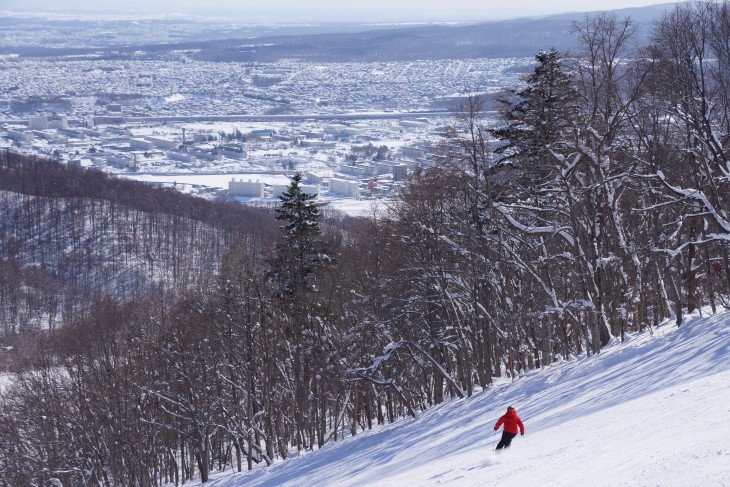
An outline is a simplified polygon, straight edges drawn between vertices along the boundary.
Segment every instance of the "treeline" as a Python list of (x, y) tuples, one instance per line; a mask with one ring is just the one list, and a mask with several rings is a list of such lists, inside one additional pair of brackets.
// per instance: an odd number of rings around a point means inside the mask
[(730, 35), (730, 9), (726, 2), (699, 2), (678, 6), (656, 23), (649, 45), (635, 44), (636, 29), (631, 20), (608, 15), (590, 17), (573, 26), (582, 49), (568, 57), (553, 50), (537, 54), (535, 71), (526, 77), (524, 87), (508, 92), (501, 102), (501, 122), (488, 128), (480, 118), (484, 101), (474, 96), (457, 113), (457, 123), (445, 132), (438, 168), (420, 172), (404, 195), (398, 218), (409, 227), (410, 257), (420, 256), (405, 268), (419, 271), (423, 291), (433, 291), (433, 311), (444, 321), (436, 336), (447, 337), (443, 353), (455, 356), (451, 363), (459, 364), (458, 354), (471, 348), (458, 344), (461, 337), (482, 336), (474, 345), (486, 343), (484, 378), (504, 368), (512, 374), (579, 353), (595, 354), (613, 338), (622, 339), (626, 333), (651, 327), (673, 315), (680, 326), (684, 314), (709, 306), (713, 312), (727, 301), (730, 279), (728, 265), (730, 165)]
[(297, 175), (283, 198), (272, 233), (241, 232), (226, 249), (215, 275), (198, 281), (177, 299), (161, 300), (152, 293), (127, 302), (100, 297), (87, 313), (38, 341), (31, 368), (8, 381), (0, 402), (0, 451), (0, 480), (8, 485), (97, 485), (154, 486), (207, 477), (215, 469), (241, 470), (296, 454), (420, 411), (449, 398), (469, 396), (501, 376), (512, 377), (575, 355), (597, 354), (605, 344), (673, 317), (680, 327), (685, 313), (726, 304), (730, 290), (727, 213), (730, 121), (730, 9), (726, 3), (705, 2), (680, 5), (657, 22), (650, 45), (636, 46), (632, 21), (608, 15), (588, 18), (574, 27), (583, 51), (567, 56), (555, 51), (538, 53), (534, 72), (502, 101), (503, 120), (495, 126), (480, 119), (483, 100), (471, 97), (444, 135), (430, 169), (417, 170), (387, 214), (354, 220), (321, 213), (312, 195), (302, 194)]
[(25, 156), (6, 150), (0, 154), (0, 190), (19, 193), (31, 196), (62, 198), (66, 197), (99, 199), (103, 200), (135, 210), (150, 213), (161, 213), (198, 220), (230, 232), (246, 231), (252, 228), (256, 228), (269, 217), (264, 213), (229, 202), (221, 201), (209, 201), (183, 194), (171, 188), (157, 188), (141, 182), (117, 177), (98, 171), (60, 164), (53, 160)]

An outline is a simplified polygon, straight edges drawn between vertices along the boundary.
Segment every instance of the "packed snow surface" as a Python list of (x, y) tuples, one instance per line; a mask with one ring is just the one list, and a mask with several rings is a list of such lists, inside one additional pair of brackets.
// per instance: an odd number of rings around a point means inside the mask
[[(626, 341), (612, 343), (598, 355), (577, 357), (530, 373), (512, 382), (502, 381), (464, 400), (454, 400), (425, 411), (416, 419), (407, 419), (327, 445), (322, 449), (243, 474), (219, 473), (206, 484), (217, 487), (252, 486), (386, 486), (409, 487), (444, 486), (612, 486), (710, 487), (730, 486), (730, 312), (724, 311), (709, 317), (707, 312), (693, 316), (679, 327), (668, 321), (655, 330), (628, 336)], [(492, 430), (494, 423), (510, 404), (516, 408), (526, 427), (526, 436), (515, 438), (510, 449), (498, 454), (492, 451), (499, 437)]]

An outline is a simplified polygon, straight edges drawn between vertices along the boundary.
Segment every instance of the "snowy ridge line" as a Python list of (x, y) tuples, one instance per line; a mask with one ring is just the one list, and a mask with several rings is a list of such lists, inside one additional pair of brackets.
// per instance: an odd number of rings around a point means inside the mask
[[(730, 485), (730, 426), (727, 420), (730, 401), (730, 312), (724, 310), (711, 316), (694, 313), (679, 329), (669, 320), (656, 329), (630, 335), (624, 343), (615, 340), (598, 355), (575, 357), (529, 373), (512, 382), (507, 378), (465, 400), (452, 400), (423, 412), (418, 419), (408, 418), (329, 445), (317, 451), (244, 474), (218, 473), (208, 484), (216, 487), (253, 486), (374, 486), (421, 487), (451, 485), (460, 487), (492, 485), (509, 486), (563, 486), (588, 485), (717, 486)], [(507, 405), (514, 405), (526, 426), (526, 439), (515, 438), (510, 449), (499, 456), (492, 452), (497, 437), (492, 427)]]

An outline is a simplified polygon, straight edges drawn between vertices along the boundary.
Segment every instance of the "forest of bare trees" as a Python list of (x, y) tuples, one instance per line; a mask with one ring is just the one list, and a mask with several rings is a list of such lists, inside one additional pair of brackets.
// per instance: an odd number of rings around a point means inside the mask
[(218, 268), (223, 254), (236, 234), (271, 218), (265, 213), (223, 203), (212, 203), (183, 195), (171, 190), (159, 190), (128, 180), (111, 178), (98, 171), (86, 171), (49, 161), (24, 157), (6, 151), (0, 158), (0, 269), (0, 337), (47, 328), (53, 330), (58, 323), (69, 323), (89, 299), (107, 294), (122, 298), (129, 298), (154, 290), (162, 294), (188, 288)]
[[(608, 14), (587, 18), (573, 27), (582, 49), (572, 53), (541, 51), (523, 85), (503, 95), (500, 122), (482, 120), (484, 100), (473, 96), (457, 110), (426, 168), (415, 171), (388, 212), (354, 220), (321, 209), (295, 178), (275, 211), (177, 198), (171, 192), (147, 189), (144, 198), (124, 196), (141, 188), (6, 153), (0, 165), (0, 316), (2, 344), (24, 341), (24, 360), (2, 361), (7, 370), (0, 385), (0, 485), (135, 486), (182, 485), (194, 477), (206, 481), (211, 471), (251, 469), (419, 412), (446, 399), (468, 397), (504, 375), (511, 378), (572, 356), (597, 354), (608, 343), (672, 318), (681, 327), (685, 313), (725, 306), (730, 292), (728, 197), (730, 181), (730, 9), (726, 1), (680, 4), (656, 23), (649, 45), (636, 45), (634, 23)], [(41, 179), (38, 167), (55, 177)]]

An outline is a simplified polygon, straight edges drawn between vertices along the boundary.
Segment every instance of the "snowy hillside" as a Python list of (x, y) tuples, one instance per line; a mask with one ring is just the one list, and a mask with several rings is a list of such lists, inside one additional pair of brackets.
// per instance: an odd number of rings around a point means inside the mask
[[(493, 485), (508, 486), (730, 486), (730, 311), (711, 316), (693, 316), (679, 328), (669, 321), (653, 331), (631, 336), (626, 342), (612, 344), (596, 357), (581, 357), (532, 373), (512, 383), (500, 383), (465, 400), (448, 402), (421, 414), (418, 419), (407, 419), (325, 447), (321, 450), (243, 474), (220, 474), (207, 484), (217, 487), (250, 486), (418, 486), (452, 485), (460, 487)], [(511, 449), (498, 456), (492, 450), (498, 438), (491, 428), (509, 404), (514, 406), (526, 425), (526, 437), (514, 439)]]

